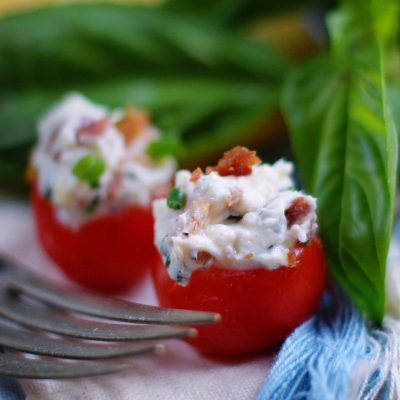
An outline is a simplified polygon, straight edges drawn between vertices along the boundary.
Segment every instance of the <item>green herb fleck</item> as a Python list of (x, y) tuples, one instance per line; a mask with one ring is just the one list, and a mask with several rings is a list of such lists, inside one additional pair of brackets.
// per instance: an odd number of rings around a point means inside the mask
[(94, 189), (96, 189), (100, 187), (100, 183), (98, 182), (93, 182), (95, 183), (90, 183), (90, 187)]
[(166, 241), (167, 238), (164, 238), (161, 243), (160, 247), (160, 251), (163, 257), (164, 262), (167, 269), (169, 268), (171, 261), (170, 256), (170, 252), (167, 244)]
[(168, 207), (172, 209), (176, 210), (180, 209), (184, 207), (186, 202), (186, 194), (180, 189), (176, 187), (170, 187), (168, 191), (167, 202)]
[(231, 221), (236, 222), (240, 221), (242, 218), (242, 216), (240, 215), (229, 215), (227, 219), (227, 220)]
[(95, 211), (99, 204), (100, 198), (99, 200), (99, 196), (94, 196), (90, 202), (89, 202), (85, 208), (85, 211), (87, 214), (91, 214)]
[(77, 161), (72, 170), (73, 175), (79, 178), (79, 179), (88, 183), (93, 187), (97, 187), (99, 185), (99, 181), (106, 168), (105, 162), (100, 158), (92, 154), (88, 154)]
[(184, 277), (181, 270), (179, 270), (175, 280), (177, 281), (175, 282), (182, 283), (184, 281)]
[(45, 191), (44, 192), (44, 197), (48, 200), (50, 200), (52, 197), (52, 188), (50, 187), (46, 187)]

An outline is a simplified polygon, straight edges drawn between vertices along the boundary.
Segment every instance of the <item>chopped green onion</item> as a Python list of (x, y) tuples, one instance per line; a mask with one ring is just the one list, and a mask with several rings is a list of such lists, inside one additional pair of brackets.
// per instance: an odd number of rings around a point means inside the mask
[(180, 189), (176, 187), (170, 187), (168, 191), (167, 202), (167, 206), (172, 209), (176, 210), (180, 209), (184, 207), (186, 202), (186, 194)]
[(167, 156), (171, 156), (176, 158), (182, 155), (183, 150), (183, 146), (178, 136), (176, 135), (164, 135), (158, 139), (150, 143), (147, 148), (147, 152), (149, 156), (155, 160), (161, 159)]
[(100, 179), (106, 168), (105, 162), (100, 158), (92, 154), (88, 154), (77, 161), (72, 170), (72, 173), (81, 180), (86, 182), (94, 187), (98, 186)]

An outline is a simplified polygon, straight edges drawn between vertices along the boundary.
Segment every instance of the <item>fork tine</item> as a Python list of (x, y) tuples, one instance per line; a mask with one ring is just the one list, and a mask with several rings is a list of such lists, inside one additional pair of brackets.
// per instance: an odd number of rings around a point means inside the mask
[(126, 368), (126, 365), (106, 362), (101, 363), (97, 362), (90, 362), (68, 363), (60, 361), (51, 361), (27, 359), (8, 354), (0, 354), (0, 375), (23, 378), (44, 379), (73, 378), (106, 374), (120, 371)]
[(6, 291), (0, 292), (0, 314), (10, 320), (31, 328), (37, 328), (45, 331), (79, 338), (95, 340), (115, 341), (175, 338), (189, 336), (194, 334), (195, 330), (191, 328), (178, 327), (172, 326), (139, 326), (135, 325), (104, 323), (96, 321), (92, 321), (84, 320), (61, 314), (49, 309), (45, 309), (25, 304), (20, 299)]
[(209, 312), (182, 310), (172, 309), (146, 305), (110, 298), (106, 298), (92, 294), (82, 293), (76, 293), (72, 296), (60, 288), (56, 288), (36, 278), (31, 274), (18, 268), (10, 269), (7, 278), (7, 282), (8, 286), (21, 291), (33, 297), (49, 304), (73, 311), (97, 317), (127, 322), (169, 324), (213, 323), (219, 320), (219, 315), (215, 313)]
[(28, 353), (57, 357), (75, 359), (89, 359), (112, 358), (126, 356), (139, 355), (156, 352), (160, 345), (150, 344), (121, 344), (115, 345), (111, 344), (103, 345), (91, 343), (83, 343), (71, 342), (60, 339), (56, 339), (30, 332), (19, 330), (4, 326), (0, 326), (0, 345), (7, 348)]
[(31, 328), (40, 329), (45, 331), (84, 339), (113, 341), (136, 340), (161, 339), (176, 338), (195, 335), (195, 330), (190, 328), (171, 326), (144, 326), (121, 324), (104, 323), (97, 321), (93, 321), (83, 320), (66, 314), (58, 313), (53, 310), (40, 308), (22, 303), (17, 297), (7, 292), (0, 293), (0, 315), (10, 320)]

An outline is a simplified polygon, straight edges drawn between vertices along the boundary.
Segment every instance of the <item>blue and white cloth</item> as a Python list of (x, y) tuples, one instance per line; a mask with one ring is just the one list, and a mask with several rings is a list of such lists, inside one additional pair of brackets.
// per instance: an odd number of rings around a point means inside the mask
[(284, 343), (271, 370), (262, 386), (257, 399), (264, 400), (304, 399), (315, 400), (355, 399), (359, 400), (378, 399), (400, 399), (400, 223), (395, 228), (390, 250), (387, 271), (387, 310), (382, 329), (370, 327), (349, 298), (340, 288), (332, 287), (327, 291), (317, 314), (294, 331)]

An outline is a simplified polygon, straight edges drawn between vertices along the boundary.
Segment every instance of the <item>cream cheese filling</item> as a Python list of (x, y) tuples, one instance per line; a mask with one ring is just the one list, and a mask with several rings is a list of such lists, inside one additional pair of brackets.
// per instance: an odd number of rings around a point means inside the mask
[[(42, 194), (48, 196), (54, 205), (60, 222), (76, 229), (91, 218), (134, 204), (145, 207), (149, 206), (156, 193), (169, 182), (174, 172), (176, 165), (172, 158), (166, 158), (160, 161), (153, 160), (145, 154), (148, 144), (159, 137), (159, 132), (154, 126), (147, 124), (132, 142), (127, 143), (115, 124), (124, 116), (121, 111), (109, 111), (105, 107), (92, 103), (80, 94), (70, 94), (44, 116), (38, 125), (39, 137), (38, 144), (33, 154), (32, 160), (35, 171), (38, 188)], [(73, 167), (80, 159), (89, 154), (94, 155), (104, 161), (105, 169), (96, 188), (79, 179), (72, 173)], [(99, 134), (87, 135), (83, 141), (79, 139), (79, 131), (84, 126), (103, 119), (107, 120)], [(95, 203), (96, 207), (93, 211), (89, 206)]]
[[(165, 199), (156, 200), (153, 204), (153, 211), (155, 218), (155, 240), (167, 266), (170, 276), (179, 282), (185, 283), (194, 270), (216, 263), (222, 267), (244, 269), (258, 267), (269, 269), (275, 269), (281, 266), (289, 266), (289, 252), (297, 242), (306, 243), (316, 229), (316, 199), (293, 189), (294, 183), (291, 177), (293, 165), (287, 161), (279, 160), (273, 165), (263, 164), (252, 166), (252, 174), (244, 176), (221, 176), (216, 172), (202, 175), (198, 181), (191, 182), (191, 172), (183, 170), (176, 173), (175, 186), (185, 192), (187, 200), (185, 207), (179, 210), (173, 210), (169, 208)], [(309, 206), (308, 212), (292, 224), (288, 223), (286, 212), (297, 198), (302, 198)]]

